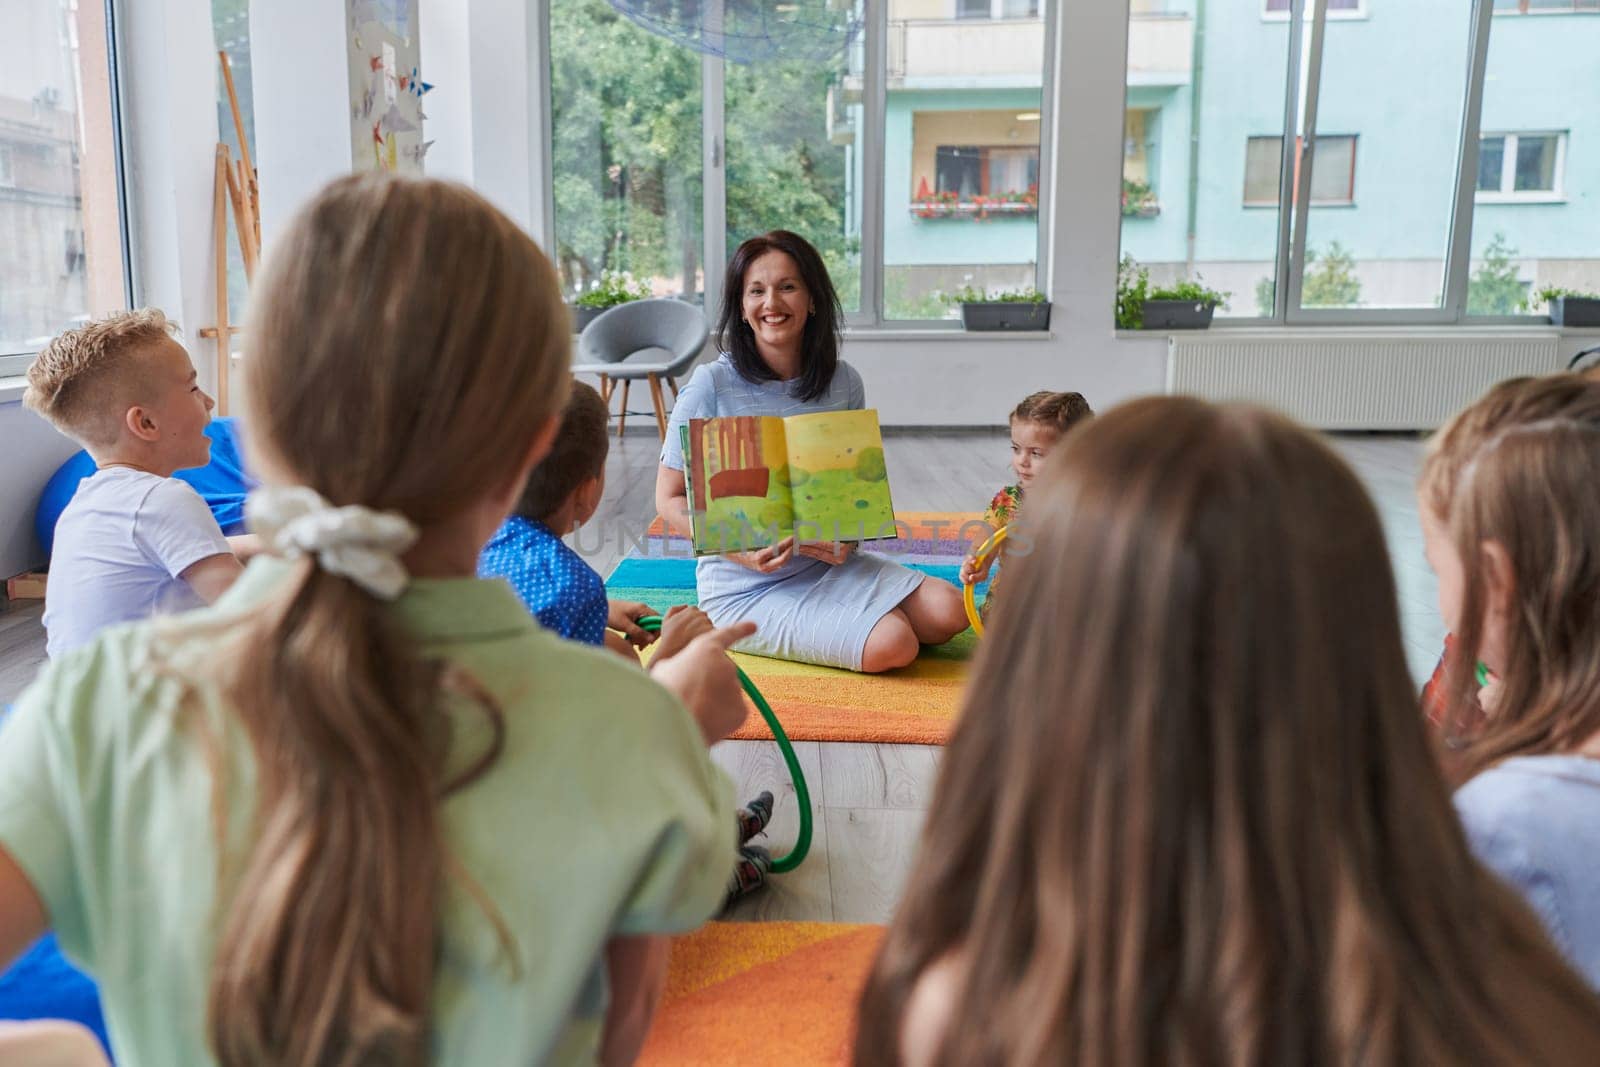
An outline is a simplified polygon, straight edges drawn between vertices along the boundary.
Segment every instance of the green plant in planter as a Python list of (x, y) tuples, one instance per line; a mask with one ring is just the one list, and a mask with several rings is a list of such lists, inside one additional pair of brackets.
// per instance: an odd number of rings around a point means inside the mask
[(1225, 307), (1231, 294), (1207, 288), (1200, 279), (1182, 281), (1169, 286), (1151, 287), (1148, 268), (1139, 265), (1131, 256), (1125, 255), (1119, 265), (1115, 316), (1116, 326), (1120, 329), (1142, 329), (1144, 305), (1149, 301), (1180, 301), (1190, 303), (1210, 303)]
[(1199, 303), (1210, 303), (1225, 307), (1231, 293), (1218, 291), (1205, 286), (1202, 281), (1197, 279), (1177, 283), (1171, 286), (1157, 288), (1150, 291), (1146, 300), (1177, 301)]
[(1148, 299), (1150, 286), (1148, 269), (1137, 264), (1131, 255), (1124, 255), (1119, 263), (1115, 312), (1116, 328), (1133, 330), (1141, 328), (1144, 302)]
[(1529, 299), (1522, 303), (1522, 310), (1532, 311), (1541, 307), (1547, 310), (1555, 300), (1564, 298), (1587, 299), (1600, 299), (1600, 294), (1554, 286), (1545, 286), (1536, 291)]
[(990, 294), (983, 290), (969, 286), (965, 286), (956, 292), (944, 294), (941, 299), (948, 305), (956, 305), (970, 303), (1045, 303), (1047, 298), (1041, 293), (1030, 287), (1014, 290), (1003, 290)]
[(634, 280), (630, 272), (603, 271), (595, 285), (574, 300), (575, 306), (583, 308), (602, 309), (652, 296), (647, 283)]

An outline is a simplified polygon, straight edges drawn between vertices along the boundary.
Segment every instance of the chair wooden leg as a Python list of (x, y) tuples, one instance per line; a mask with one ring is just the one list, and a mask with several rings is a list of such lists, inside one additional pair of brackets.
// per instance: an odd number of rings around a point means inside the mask
[(667, 421), (665, 413), (664, 396), (659, 377), (654, 374), (648, 374), (648, 379), (652, 396), (652, 400), (660, 438), (664, 442), (666, 437), (667, 429)]
[(666, 379), (675, 400), (678, 395), (678, 386), (674, 376), (668, 376)]
[(602, 374), (599, 377), (599, 391), (602, 399), (609, 403), (612, 390), (612, 385), (611, 380), (608, 375)]
[(622, 381), (622, 389), (621, 408), (619, 413), (618, 428), (618, 436), (621, 437), (625, 430), (625, 420), (627, 415), (629, 390), (631, 379), (625, 378)]

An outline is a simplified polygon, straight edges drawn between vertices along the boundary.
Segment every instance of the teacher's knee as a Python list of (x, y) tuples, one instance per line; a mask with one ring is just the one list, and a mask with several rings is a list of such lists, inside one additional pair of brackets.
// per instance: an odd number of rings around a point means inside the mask
[(920, 648), (917, 634), (904, 614), (897, 608), (881, 618), (870, 633), (863, 651), (861, 670), (866, 673), (877, 673), (907, 666), (917, 658)]
[(964, 631), (968, 625), (962, 593), (954, 586), (946, 582), (931, 579), (923, 582), (904, 606), (915, 633), (924, 644), (942, 644)]

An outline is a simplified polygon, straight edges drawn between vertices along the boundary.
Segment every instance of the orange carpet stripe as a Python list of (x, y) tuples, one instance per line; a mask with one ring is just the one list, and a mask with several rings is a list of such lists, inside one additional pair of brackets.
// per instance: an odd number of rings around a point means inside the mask
[[(664, 1001), (639, 1062), (650, 1067), (741, 1067), (761, 1063), (804, 1064), (848, 1064), (858, 995), (882, 937), (882, 927), (834, 926), (839, 935), (825, 937), (772, 958), (757, 960), (740, 949), (746, 937), (751, 945), (784, 933), (771, 928), (814, 924), (733, 924), (753, 931), (744, 937), (722, 938), (715, 951), (753, 961), (747, 966), (734, 968), (730, 978)], [(674, 943), (672, 970), (686, 965), (679, 955), (706, 951), (693, 944), (699, 933)]]
[[(784, 703), (772, 705), (789, 738), (795, 741), (843, 741), (873, 743), (941, 745), (947, 743), (954, 726), (954, 719), (903, 712)], [(744, 723), (729, 736), (734, 739), (771, 740), (773, 736), (761, 716), (752, 708)]]
[(735, 977), (758, 965), (779, 959), (809, 945), (834, 938), (858, 927), (828, 922), (710, 922), (693, 933), (674, 939), (663, 1002), (671, 1002)]

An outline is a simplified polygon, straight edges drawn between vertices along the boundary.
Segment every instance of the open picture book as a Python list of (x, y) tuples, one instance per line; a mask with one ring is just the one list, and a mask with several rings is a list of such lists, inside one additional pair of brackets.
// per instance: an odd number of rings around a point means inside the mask
[(689, 420), (680, 430), (690, 508), (693, 550), (697, 556), (762, 548), (795, 534), (799, 541), (865, 541), (897, 537), (877, 412), (866, 409), (789, 416), (739, 416)]

